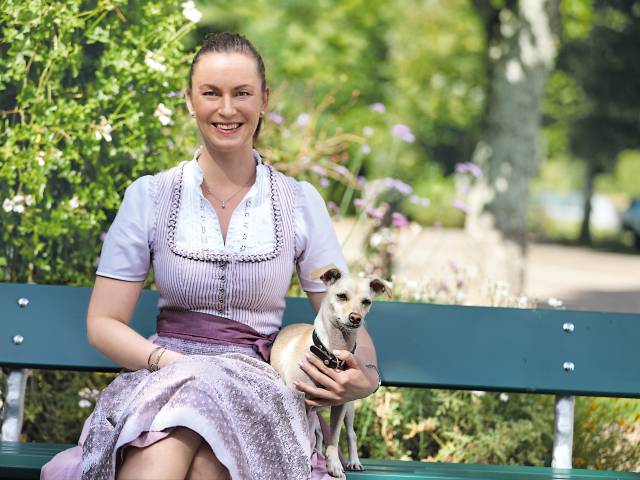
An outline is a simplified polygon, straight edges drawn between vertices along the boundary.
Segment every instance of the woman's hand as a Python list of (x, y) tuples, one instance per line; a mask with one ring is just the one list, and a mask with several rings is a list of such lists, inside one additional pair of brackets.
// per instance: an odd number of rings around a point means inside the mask
[(306, 394), (305, 405), (319, 407), (340, 405), (350, 401), (366, 397), (375, 391), (378, 385), (377, 373), (372, 369), (365, 367), (361, 360), (348, 351), (337, 350), (332, 353), (345, 363), (345, 370), (337, 370), (329, 368), (316, 356), (308, 352), (305, 361), (299, 363), (300, 367), (318, 386), (314, 386), (298, 381), (294, 382), (295, 387)]

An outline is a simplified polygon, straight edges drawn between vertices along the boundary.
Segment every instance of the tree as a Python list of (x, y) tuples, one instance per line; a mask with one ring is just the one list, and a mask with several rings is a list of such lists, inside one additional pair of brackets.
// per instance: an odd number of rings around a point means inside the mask
[(640, 77), (640, 66), (637, 61), (637, 47), (640, 43), (640, 4), (623, 0), (597, 0), (594, 5), (593, 26), (588, 36), (573, 39), (564, 44), (558, 57), (558, 68), (574, 77), (586, 100), (587, 108), (569, 126), (569, 147), (572, 153), (583, 160), (586, 164), (584, 182), (584, 211), (579, 240), (584, 243), (591, 243), (590, 221), (591, 209), (591, 198), (593, 194), (595, 177), (599, 174), (614, 169), (620, 151), (640, 147), (640, 124), (637, 119), (640, 108), (640, 92), (637, 87), (637, 82)]
[(472, 196), (472, 213), (467, 220), (467, 227), (478, 239), (490, 237), (497, 241), (500, 252), (495, 255), (488, 255), (496, 245), (488, 247), (483, 274), (507, 281), (517, 294), (524, 288), (528, 200), (530, 179), (536, 174), (540, 158), (539, 140), (538, 136), (545, 82), (554, 62), (557, 49), (560, 18), (558, 0), (474, 0), (474, 4), (484, 23), (488, 47), (486, 60), (488, 91), (480, 138), (474, 154), (474, 161), (481, 166), (484, 176), (475, 187)]

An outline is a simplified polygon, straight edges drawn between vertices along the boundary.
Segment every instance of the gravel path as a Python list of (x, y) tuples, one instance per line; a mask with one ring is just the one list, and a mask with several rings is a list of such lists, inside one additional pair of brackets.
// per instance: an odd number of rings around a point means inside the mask
[[(567, 309), (640, 313), (640, 254), (623, 254), (594, 251), (587, 248), (545, 244), (531, 244), (528, 257), (526, 294), (544, 303), (550, 298), (562, 300)], [(473, 272), (479, 250), (463, 230), (445, 229), (440, 230), (424, 229), (420, 232), (404, 231), (398, 243), (396, 276), (421, 282), (433, 278), (451, 277), (452, 264), (466, 268)], [(338, 222), (335, 227), (341, 241), (348, 237), (348, 241), (343, 246), (348, 262), (361, 257), (361, 236), (357, 230), (349, 234), (352, 225), (347, 222)]]

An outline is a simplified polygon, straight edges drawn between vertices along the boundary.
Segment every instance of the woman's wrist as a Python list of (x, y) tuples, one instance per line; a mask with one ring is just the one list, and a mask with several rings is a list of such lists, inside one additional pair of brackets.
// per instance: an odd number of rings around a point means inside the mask
[(382, 379), (378, 367), (374, 364), (370, 363), (365, 365), (367, 375), (372, 385), (376, 388), (370, 393), (372, 394), (376, 392), (381, 387)]

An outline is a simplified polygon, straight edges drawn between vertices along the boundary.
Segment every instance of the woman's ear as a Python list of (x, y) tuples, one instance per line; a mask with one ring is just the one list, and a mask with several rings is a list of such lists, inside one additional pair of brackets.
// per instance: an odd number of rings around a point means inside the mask
[(189, 112), (192, 117), (195, 116), (193, 105), (189, 91), (186, 89), (184, 89), (183, 92), (184, 97), (186, 102), (187, 108)]

